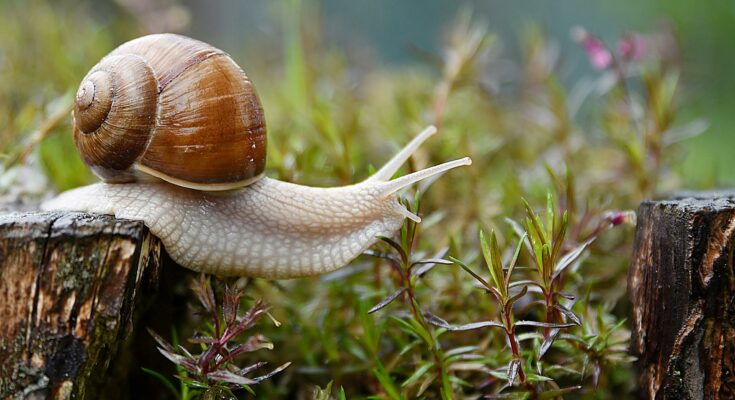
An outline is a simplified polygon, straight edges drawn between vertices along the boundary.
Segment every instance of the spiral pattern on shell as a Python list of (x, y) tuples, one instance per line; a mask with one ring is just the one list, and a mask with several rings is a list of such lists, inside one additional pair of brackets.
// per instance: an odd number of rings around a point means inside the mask
[(181, 186), (204, 190), (225, 190), (247, 185), (260, 177), (265, 167), (266, 145), (266, 129), (262, 106), (252, 83), (241, 69), (226, 53), (203, 42), (174, 34), (159, 34), (142, 37), (123, 44), (101, 60), (83, 79), (75, 98), (74, 119), (74, 140), (85, 162), (102, 179), (109, 182), (134, 181), (145, 175), (151, 175)]

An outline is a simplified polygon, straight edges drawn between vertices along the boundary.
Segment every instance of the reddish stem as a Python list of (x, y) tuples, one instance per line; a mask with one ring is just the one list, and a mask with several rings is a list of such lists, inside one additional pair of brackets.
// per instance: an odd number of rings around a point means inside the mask
[[(553, 317), (553, 289), (548, 293), (544, 293), (545, 301), (545, 306), (546, 316), (545, 321), (548, 323), (552, 323)], [(547, 339), (550, 331), (550, 327), (544, 327), (544, 339)]]
[[(522, 360), (520, 352), (520, 347), (514, 332), (514, 329), (510, 314), (504, 311), (503, 313), (503, 317), (505, 321), (505, 331), (509, 341), (514, 359)], [(526, 377), (523, 368), (522, 361), (518, 368), (518, 376), (520, 380), (521, 384), (525, 385)]]
[(220, 339), (216, 340), (211, 346), (204, 354), (199, 361), (199, 366), (202, 371), (202, 375), (206, 376), (210, 371), (210, 365), (212, 361), (220, 351), (223, 345), (219, 341)]

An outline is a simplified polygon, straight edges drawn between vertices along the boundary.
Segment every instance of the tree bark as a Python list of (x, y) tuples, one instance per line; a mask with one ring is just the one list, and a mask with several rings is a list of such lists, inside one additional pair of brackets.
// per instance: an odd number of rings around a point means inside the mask
[(640, 369), (640, 383), (647, 399), (735, 399), (735, 272), (733, 268), (733, 251), (735, 247), (735, 193), (694, 193), (680, 195), (670, 200), (643, 202), (638, 211), (638, 222), (631, 266), (628, 277), (628, 290), (632, 305), (632, 352), (637, 356)]
[(125, 396), (124, 391), (104, 386), (122, 369), (115, 365), (118, 353), (126, 353), (125, 340), (132, 332), (133, 323), (156, 294), (161, 268), (161, 244), (140, 221), (117, 220), (112, 217), (74, 213), (25, 213), (0, 215), (0, 398), (114, 398)]

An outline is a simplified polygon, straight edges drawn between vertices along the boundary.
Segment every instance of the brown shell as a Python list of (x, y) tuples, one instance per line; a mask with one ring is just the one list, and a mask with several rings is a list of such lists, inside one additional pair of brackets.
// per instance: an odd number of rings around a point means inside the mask
[(74, 132), (75, 141), (85, 161), (96, 174), (108, 182), (131, 181), (140, 171), (182, 186), (205, 190), (225, 190), (247, 185), (260, 177), (265, 167), (266, 147), (266, 126), (262, 107), (252, 83), (237, 64), (224, 52), (200, 41), (173, 34), (159, 34), (142, 37), (126, 43), (114, 50), (90, 71), (82, 82), (76, 96)]

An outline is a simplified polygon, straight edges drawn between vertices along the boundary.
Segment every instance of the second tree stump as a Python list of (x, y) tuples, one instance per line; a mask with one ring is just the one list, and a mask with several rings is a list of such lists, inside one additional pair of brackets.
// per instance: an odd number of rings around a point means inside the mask
[(638, 211), (638, 222), (631, 266), (628, 277), (628, 287), (633, 309), (631, 351), (638, 357), (641, 370), (640, 382), (647, 399), (735, 399), (735, 273), (733, 267), (733, 256), (735, 249), (735, 193), (689, 194), (666, 201), (643, 202)]

